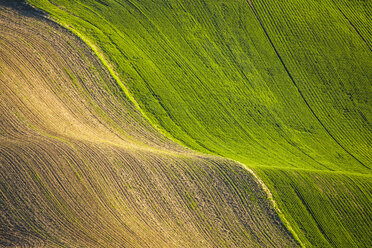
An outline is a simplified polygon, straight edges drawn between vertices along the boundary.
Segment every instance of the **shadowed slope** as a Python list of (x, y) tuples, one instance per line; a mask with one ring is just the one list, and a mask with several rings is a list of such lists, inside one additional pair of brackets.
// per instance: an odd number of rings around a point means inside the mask
[(139, 113), (94, 55), (82, 42), (65, 30), (34, 14), (4, 7), (0, 7), (0, 246), (65, 247), (284, 247), (296, 247), (296, 243), (281, 222), (270, 203), (264, 190), (254, 176), (236, 164), (220, 158), (201, 155), (181, 147), (157, 132)]

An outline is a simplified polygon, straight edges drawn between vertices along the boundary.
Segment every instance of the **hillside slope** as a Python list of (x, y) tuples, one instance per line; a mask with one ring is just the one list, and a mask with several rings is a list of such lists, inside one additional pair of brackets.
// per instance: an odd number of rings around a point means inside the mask
[[(138, 169), (150, 163), (154, 171), (159, 171), (158, 164), (151, 161), (163, 161), (164, 166), (189, 171), (204, 164), (221, 177), (225, 170), (216, 170), (215, 166), (219, 165), (239, 172), (230, 174), (231, 184), (239, 186), (234, 198), (244, 191), (247, 195), (232, 199), (240, 201), (268, 202), (267, 197), (250, 197), (245, 184), (254, 181), (252, 175), (234, 163), (190, 151), (172, 142), (169, 138), (201, 152), (217, 155), (240, 161), (243, 167), (253, 168), (271, 190), (282, 212), (281, 218), (305, 247), (368, 247), (372, 246), (371, 151), (371, 92), (372, 88), (371, 15), (371, 1), (295, 0), (278, 1), (264, 0), (159, 0), (98, 0), (71, 1), (65, 0), (28, 0), (32, 5), (44, 10), (46, 14), (79, 36), (91, 49), (108, 70), (115, 81), (107, 85), (107, 79), (95, 81), (95, 86), (79, 86), (80, 74), (74, 70), (76, 62), (66, 67), (56, 63), (54, 77), (63, 75), (78, 93), (73, 97), (65, 93), (58, 114), (53, 110), (56, 100), (34, 100), (36, 93), (26, 88), (16, 98), (28, 100), (31, 115), (16, 115), (19, 120), (28, 120), (32, 129), (39, 127), (48, 138), (58, 137), (58, 142), (67, 142), (75, 154), (82, 154), (85, 166), (95, 166), (103, 161), (115, 166), (116, 160), (106, 159), (114, 155), (102, 148), (102, 143), (110, 147), (120, 147), (140, 160), (146, 158), (146, 162), (126, 162)], [(230, 223), (229, 228), (221, 228), (220, 214), (210, 213), (206, 208), (198, 215), (198, 231), (188, 229), (183, 236), (173, 227), (179, 224), (164, 224), (164, 216), (157, 218), (158, 227), (171, 235), (153, 245), (176, 246), (176, 240), (182, 240), (181, 246), (209, 246), (199, 243), (204, 239), (211, 246), (234, 245), (238, 247), (253, 246), (290, 246), (295, 244), (281, 224), (270, 237), (258, 223), (248, 234), (229, 220), (247, 218), (252, 215), (266, 216), (269, 223), (278, 217), (260, 209), (244, 208), (241, 212), (226, 216), (225, 221)], [(209, 196), (231, 195), (203, 176), (196, 183), (194, 174), (208, 176), (203, 172), (192, 172), (189, 178), (199, 190), (207, 191)], [(152, 228), (137, 239), (129, 241), (140, 245), (139, 240), (152, 240), (159, 232)], [(158, 177), (172, 185), (181, 178), (169, 176), (168, 169)], [(195, 206), (195, 199), (184, 193), (185, 203), (191, 212)], [(27, 71), (27, 66), (7, 79), (10, 83)], [(157, 204), (137, 211), (139, 215), (159, 208)], [(206, 200), (211, 208), (225, 209), (217, 202)], [(154, 194), (143, 193), (142, 198), (136, 195), (133, 199), (150, 199)], [(20, 129), (7, 124), (4, 133)], [(102, 181), (109, 184), (113, 181), (104, 173)], [(135, 178), (147, 175), (144, 171), (137, 171)], [(88, 79), (94, 73), (84, 66)], [(145, 180), (138, 184), (138, 188), (148, 187)], [(11, 101), (9, 96), (4, 102), (5, 109)], [(25, 145), (23, 135), (17, 145)], [(46, 165), (54, 160), (45, 156)], [(117, 237), (117, 233), (110, 233), (106, 237)], [(119, 237), (133, 237), (136, 232)], [(200, 220), (207, 221), (206, 225), (200, 225)], [(229, 240), (221, 234), (229, 233)], [(184, 237), (193, 232), (193, 238)], [(179, 198), (171, 193), (170, 199)], [(75, 114), (69, 117), (70, 108)], [(217, 225), (208, 229), (212, 222)]]
[[(369, 247), (372, 243), (370, 232), (371, 220), (371, 109), (372, 54), (371, 49), (371, 1), (316, 1), (288, 0), (282, 2), (267, 0), (242, 0), (232, 1), (202, 0), (123, 1), (107, 0), (98, 1), (30, 0), (32, 4), (48, 12), (53, 18), (96, 46), (98, 54), (104, 54), (145, 113), (156, 126), (189, 147), (207, 153), (216, 154), (237, 160), (256, 170), (273, 191), (275, 198), (304, 245), (319, 247)], [(324, 193), (325, 188), (338, 194)], [(338, 187), (344, 187), (340, 193)]]
[(40, 13), (22, 5), (1, 3), (0, 10), (0, 247), (9, 247), (298, 247), (297, 243), (281, 222), (260, 182), (253, 175), (236, 163), (220, 158), (200, 154), (184, 148), (165, 137), (149, 124), (95, 55), (84, 43), (69, 32), (48, 20)]
[[(239, 161), (249, 166), (261, 165), (286, 167), (370, 172), (371, 111), (370, 107), (372, 59), (371, 51), (368, 45), (355, 30), (337, 8), (348, 8), (341, 5), (337, 6), (331, 1), (307, 1), (302, 9), (303, 2), (299, 0), (288, 1), (274, 8), (278, 3), (267, 1), (219, 1), (213, 0), (179, 1), (166, 0), (158, 1), (67, 1), (63, 0), (47, 1), (31, 0), (32, 4), (47, 11), (60, 22), (70, 27), (98, 47), (112, 63), (121, 78), (152, 121), (188, 146), (201, 151), (222, 155)], [(363, 8), (367, 14), (371, 10), (370, 2)], [(364, 29), (370, 31), (367, 23), (361, 23)]]

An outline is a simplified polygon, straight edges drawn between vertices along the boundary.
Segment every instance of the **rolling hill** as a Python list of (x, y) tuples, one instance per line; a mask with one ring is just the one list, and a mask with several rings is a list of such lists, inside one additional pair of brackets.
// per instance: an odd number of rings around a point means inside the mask
[(275, 1), (269, 0), (160, 0), (101, 1), (28, 0), (38, 11), (23, 3), (3, 4), (1, 11), (0, 56), (1, 88), (1, 193), (0, 245), (24, 245), (114, 247), (122, 245), (130, 247), (368, 247), (372, 245), (371, 114), (372, 77), (371, 20), (372, 3), (368, 1), (298, 0)]
[(49, 21), (38, 12), (28, 9), (19, 10), (2, 6), (0, 11), (1, 53), (1, 79), (0, 198), (0, 247), (215, 247), (276, 246), (280, 245), (297, 246), (296, 242), (281, 222), (259, 180), (252, 174), (235, 163), (222, 158), (203, 155), (184, 148), (168, 139), (153, 128), (128, 99), (92, 51), (71, 33)]

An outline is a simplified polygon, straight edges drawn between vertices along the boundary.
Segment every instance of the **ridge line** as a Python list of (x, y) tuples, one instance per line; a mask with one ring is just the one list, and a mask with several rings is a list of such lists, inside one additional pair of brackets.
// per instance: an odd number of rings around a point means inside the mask
[(290, 223), (285, 216), (286, 215), (282, 212), (274, 198), (269, 188), (268, 187), (259, 176), (255, 173), (253, 169), (250, 168), (244, 164), (238, 161), (231, 159), (230, 160), (238, 164), (244, 168), (250, 173), (254, 176), (255, 180), (259, 183), (262, 188), (267, 195), (268, 200), (270, 201), (274, 209), (277, 213), (280, 219), (289, 232), (291, 233), (294, 239), (298, 242), (300, 246), (305, 248), (306, 247), (297, 234), (294, 230)]
[(123, 82), (120, 78), (118, 74), (112, 66), (109, 61), (96, 45), (83, 35), (77, 30), (71, 26), (57, 20), (49, 15), (44, 17), (60, 25), (64, 28), (71, 31), (75, 35), (91, 49), (105, 68), (106, 68), (113, 79), (124, 92), (125, 95), (128, 99), (140, 113), (149, 123), (149, 124), (167, 138), (184, 147), (189, 148), (181, 142), (170, 135), (168, 131), (167, 131), (159, 125), (156, 125), (148, 116), (144, 110), (143, 110), (130, 92), (127, 86)]

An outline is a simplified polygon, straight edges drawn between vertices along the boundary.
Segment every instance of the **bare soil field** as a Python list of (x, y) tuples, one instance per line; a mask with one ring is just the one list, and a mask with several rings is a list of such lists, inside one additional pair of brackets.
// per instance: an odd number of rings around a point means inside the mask
[(218, 157), (203, 155), (184, 148), (170, 140), (150, 125), (127, 97), (88, 47), (69, 32), (44, 18), (41, 14), (19, 6), (0, 6), (0, 247), (221, 247), (296, 247), (298, 244), (279, 218), (260, 183), (255, 176), (235, 163)]

